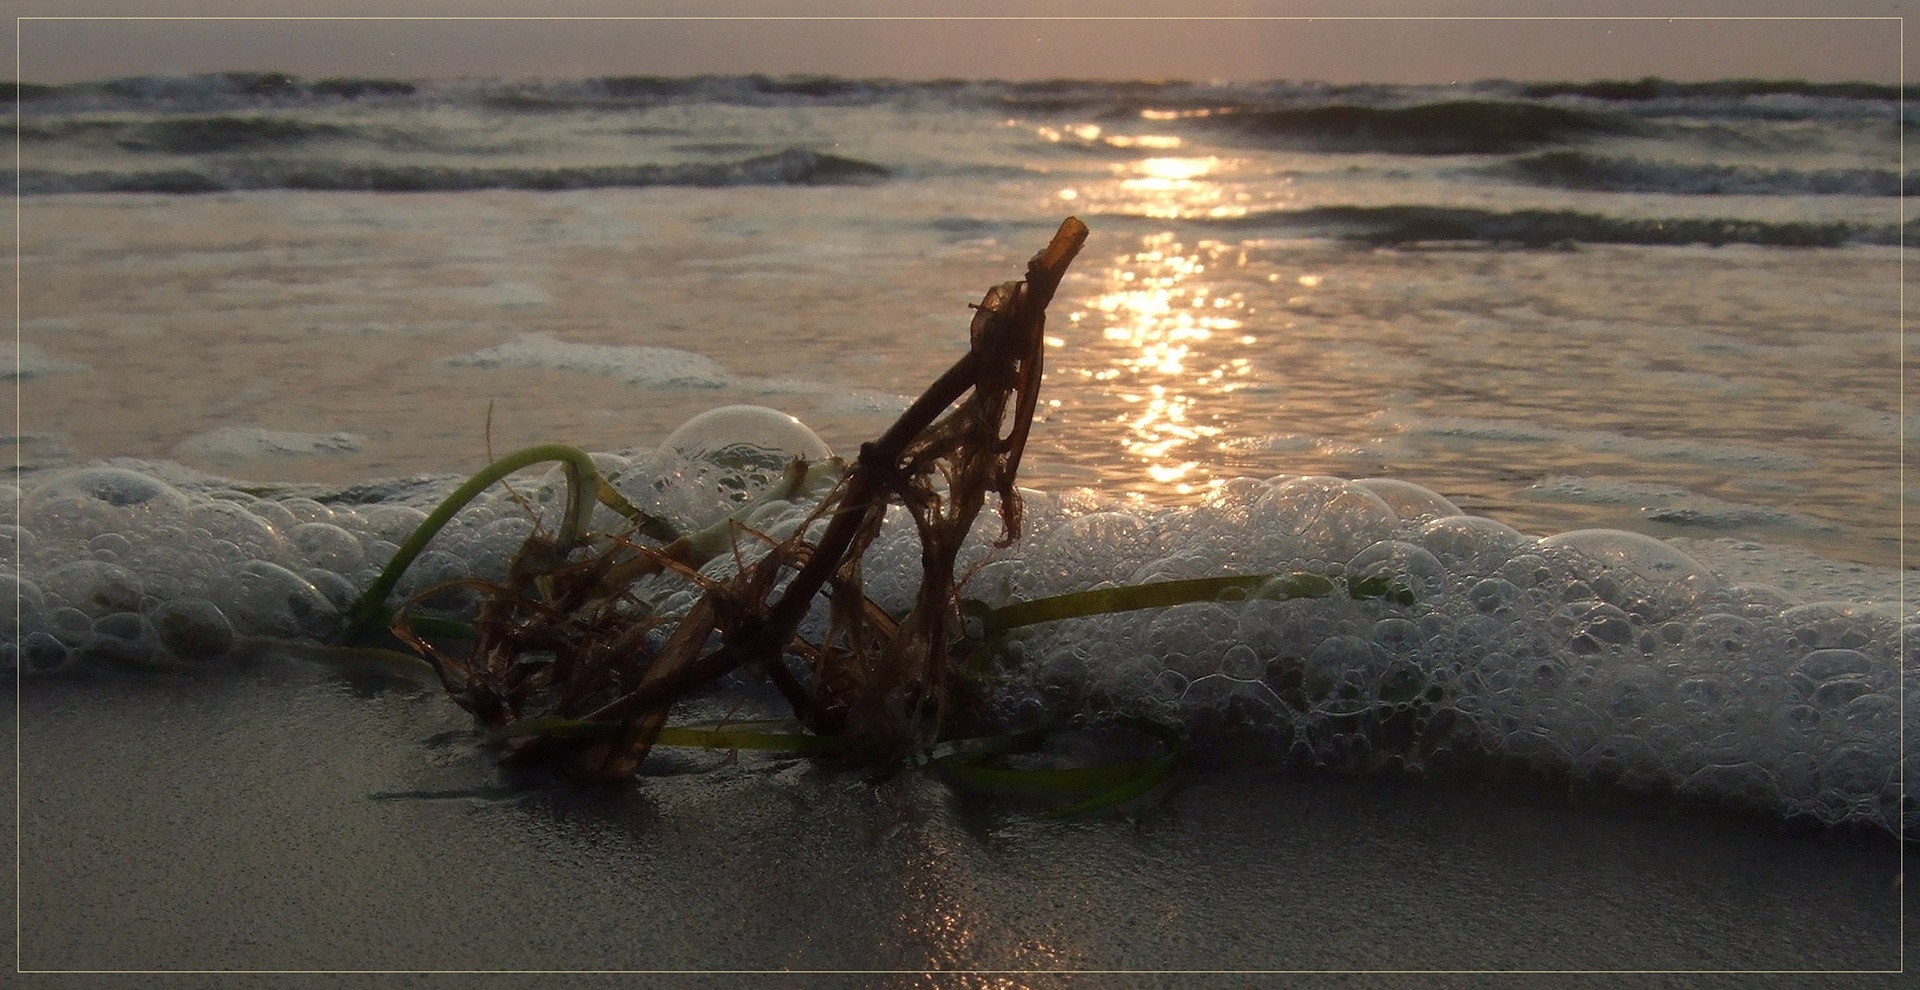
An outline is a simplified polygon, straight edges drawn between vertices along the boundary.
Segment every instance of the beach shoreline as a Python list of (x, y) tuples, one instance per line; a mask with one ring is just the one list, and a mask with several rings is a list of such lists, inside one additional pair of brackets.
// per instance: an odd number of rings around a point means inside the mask
[(280, 971), (1105, 970), (1883, 970), (1900, 965), (1900, 844), (1841, 833), (1801, 835), (1711, 816), (1574, 809), (1552, 796), (1342, 780), (1284, 780), (1270, 774), (1187, 768), (1161, 800), (1131, 813), (1057, 821), (964, 797), (921, 775), (873, 788), (852, 774), (805, 760), (688, 758), (679, 772), (604, 791), (502, 790), (499, 770), (472, 744), (465, 715), (436, 693), (281, 657), (238, 670), (156, 677), (103, 676), (35, 681), (19, 697), (21, 968), (28, 970)]

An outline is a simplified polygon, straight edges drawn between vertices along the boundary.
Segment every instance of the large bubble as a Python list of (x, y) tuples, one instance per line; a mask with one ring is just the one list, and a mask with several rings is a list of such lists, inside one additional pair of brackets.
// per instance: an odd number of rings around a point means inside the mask
[(165, 525), (177, 526), (191, 504), (187, 496), (163, 481), (129, 469), (109, 467), (90, 467), (63, 471), (44, 480), (21, 498), (20, 526), (36, 534), (86, 542), (106, 533), (130, 537), (148, 534)]
[(1594, 592), (1594, 597), (1614, 605), (1645, 621), (1657, 621), (1687, 610), (1722, 587), (1722, 582), (1706, 567), (1670, 545), (1644, 535), (1609, 529), (1590, 529), (1566, 533), (1539, 541), (1543, 552), (1568, 562)]
[(1485, 517), (1460, 515), (1440, 518), (1424, 525), (1418, 531), (1417, 542), (1430, 552), (1449, 572), (1458, 575), (1491, 575), (1516, 556), (1534, 545), (1533, 540), (1509, 526)]
[(139, 611), (146, 591), (144, 581), (130, 569), (105, 561), (88, 559), (74, 561), (49, 570), (39, 584), (50, 603), (77, 609), (91, 617), (98, 617), (113, 613)]
[(338, 610), (312, 583), (279, 565), (264, 561), (251, 561), (230, 567), (214, 587), (214, 605), (243, 632), (284, 638), (323, 641), (333, 633), (338, 623)]
[[(281, 532), (270, 522), (259, 514), (234, 502), (221, 500), (199, 502), (188, 511), (187, 518), (190, 533), (203, 530), (211, 541), (218, 541), (223, 555), (234, 561), (250, 559), (277, 559), (285, 550)], [(300, 524), (293, 522), (289, 512), (287, 529), (291, 530)]]
[(1380, 498), (1406, 523), (1423, 522), (1434, 519), (1464, 515), (1452, 501), (1437, 493), (1416, 484), (1392, 478), (1367, 478), (1351, 482), (1356, 486), (1366, 489)]
[(733, 405), (710, 410), (687, 421), (667, 436), (653, 456), (645, 460), (640, 477), (620, 476), (612, 482), (640, 507), (659, 514), (683, 532), (699, 529), (718, 521), (780, 481), (789, 463), (797, 457), (813, 463), (833, 456), (830, 448), (797, 418), (774, 409), (748, 405)]
[(1360, 551), (1391, 536), (1400, 519), (1385, 501), (1373, 492), (1342, 479), (1326, 477), (1302, 477), (1283, 482), (1261, 497), (1249, 510), (1249, 523), (1257, 529), (1252, 541), (1269, 563), (1280, 565), (1295, 558), (1342, 564)]
[(1402, 602), (1430, 601), (1443, 594), (1448, 578), (1447, 570), (1434, 555), (1419, 546), (1397, 540), (1384, 540), (1366, 548), (1346, 562), (1345, 573), (1351, 587), (1377, 597), (1385, 597)]

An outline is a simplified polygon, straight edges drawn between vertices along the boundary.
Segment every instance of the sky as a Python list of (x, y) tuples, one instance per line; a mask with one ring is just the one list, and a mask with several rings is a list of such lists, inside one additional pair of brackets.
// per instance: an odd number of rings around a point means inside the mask
[[(16, 16), (15, 78), (46, 84), (133, 75), (269, 69), (306, 77), (502, 78), (759, 73), (911, 78), (1297, 79), (1333, 82), (1438, 83), (1496, 78), (1541, 80), (1771, 78), (1894, 83), (1902, 80), (1902, 14), (1920, 14), (1920, 0), (1583, 0), (1025, 0), (465, 0), (12, 0), (3, 7)], [(837, 19), (768, 19), (773, 14)]]

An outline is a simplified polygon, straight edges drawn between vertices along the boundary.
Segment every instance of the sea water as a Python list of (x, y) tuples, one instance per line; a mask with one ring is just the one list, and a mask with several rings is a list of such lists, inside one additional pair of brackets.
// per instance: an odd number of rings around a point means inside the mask
[[(757, 77), (445, 83), (236, 74), (22, 88), (18, 472), (3, 536), (16, 618), (4, 654), (25, 678), (157, 660), (217, 661), (251, 637), (321, 640), (435, 500), (494, 454), (541, 441), (586, 447), (634, 498), (661, 500), (697, 468), (660, 442), (702, 411), (735, 403), (778, 408), (843, 454), (872, 437), (967, 346), (968, 305), (1022, 267), (1068, 213), (1094, 231), (1049, 314), (1045, 392), (1021, 478), (1032, 490), (1024, 539), (996, 551), (989, 517), (963, 557), (968, 596), (995, 605), (1089, 588), (1223, 574), (1394, 575), (1412, 598), (1201, 603), (1034, 627), (1008, 643), (1006, 717), (1126, 711), (1188, 726), (1201, 747), (1332, 766), (1368, 765), (1420, 697), (1418, 771), (1474, 759), (1823, 822), (1914, 828), (1900, 778), (1903, 664), (1920, 626), (1901, 596), (1901, 382), (1899, 101), (1890, 89), (1782, 84), (1393, 86), (915, 83)], [(498, 569), (534, 524), (505, 492), (466, 512), (417, 565), (403, 592)], [(871, 556), (875, 598), (904, 606), (916, 551), (897, 524)]]

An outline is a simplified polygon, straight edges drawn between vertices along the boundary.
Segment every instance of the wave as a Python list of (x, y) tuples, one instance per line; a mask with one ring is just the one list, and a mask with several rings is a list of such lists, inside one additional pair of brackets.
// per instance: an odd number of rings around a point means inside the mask
[(1345, 104), (1267, 109), (1231, 110), (1180, 119), (1186, 126), (1231, 132), (1266, 144), (1334, 152), (1377, 152), (1420, 155), (1497, 154), (1519, 152), (1596, 135), (1628, 133), (1640, 126), (1629, 118), (1602, 112), (1511, 101), (1462, 100), (1397, 107)]
[(756, 104), (859, 104), (898, 99), (932, 100), (1014, 113), (1136, 115), (1143, 109), (1284, 113), (1292, 107), (1346, 105), (1390, 111), (1444, 103), (1462, 91), (1473, 96), (1455, 103), (1481, 103), (1571, 109), (1538, 102), (1571, 100), (1610, 104), (1632, 117), (1695, 105), (1718, 114), (1739, 106), (1801, 114), (1877, 112), (1900, 99), (1901, 89), (1893, 85), (1749, 79), (1691, 82), (1657, 79), (1530, 83), (1496, 80), (1446, 87), (1369, 84), (1345, 85), (1290, 81), (1203, 83), (1175, 80), (911, 80), (808, 75), (603, 76), (574, 79), (504, 80), (439, 80), (368, 77), (305, 78), (276, 70), (178, 75), (146, 75), (54, 85), (18, 81), (0, 82), (0, 96), (32, 106), (187, 112), (233, 108), (418, 100), (489, 105), (504, 110), (608, 109), (687, 101)]
[(1645, 120), (1755, 122), (1797, 122), (1878, 121), (1894, 127), (1915, 122), (1914, 110), (1902, 101), (1899, 86), (1865, 83), (1822, 83), (1744, 79), (1681, 83), (1656, 78), (1630, 82), (1503, 84), (1505, 92), (1514, 97), (1585, 107), (1605, 106), (1609, 110)]
[(853, 79), (815, 75), (608, 76), (581, 79), (472, 81), (348, 77), (311, 80), (281, 72), (225, 72), (208, 74), (139, 76), (57, 85), (9, 82), (0, 93), (37, 109), (100, 109), (184, 112), (287, 107), (375, 101), (423, 101), (471, 104), (497, 110), (536, 112), (641, 108), (671, 102), (704, 102), (752, 104), (813, 103), (861, 104), (913, 93), (940, 95), (970, 90), (972, 85), (954, 81), (915, 83), (884, 79)]
[(1790, 96), (1889, 102), (1901, 100), (1902, 89), (1896, 85), (1858, 82), (1846, 83), (1818, 83), (1801, 80), (1773, 80), (1745, 79), (1692, 82), (1681, 82), (1655, 77), (1644, 77), (1638, 80), (1605, 80), (1586, 82), (1545, 82), (1519, 85), (1518, 92), (1533, 99), (1571, 96), (1622, 102), (1677, 98)]
[[(1054, 79), (1032, 81), (970, 84), (958, 94), (975, 102), (1008, 112), (1044, 114), (1082, 112), (1099, 117), (1133, 116), (1145, 108), (1200, 108), (1236, 103), (1236, 91), (1221, 87), (1199, 86), (1183, 81), (1101, 81)], [(1239, 90), (1240, 96), (1266, 95), (1263, 89)]]
[(537, 143), (527, 139), (504, 139), (483, 129), (465, 132), (411, 122), (372, 124), (338, 122), (274, 113), (241, 114), (169, 115), (142, 120), (113, 116), (68, 115), (23, 119), (17, 126), (21, 142), (35, 146), (67, 145), (88, 153), (107, 149), (135, 154), (172, 155), (225, 155), (293, 150), (310, 153), (318, 146), (357, 146), (392, 152), (472, 156), (536, 151)]
[(511, 112), (592, 111), (638, 109), (678, 102), (703, 102), (746, 105), (815, 104), (862, 105), (890, 99), (921, 87), (886, 79), (850, 79), (820, 75), (772, 76), (756, 74), (739, 76), (707, 75), (681, 77), (651, 76), (616, 76), (564, 81), (527, 81), (486, 86), (478, 93), (478, 102), (490, 109)]
[(218, 106), (354, 101), (375, 98), (406, 98), (421, 92), (420, 83), (390, 78), (327, 78), (309, 81), (282, 72), (225, 72), (190, 75), (151, 75), (53, 85), (13, 82), (9, 95), (25, 103), (111, 104), (152, 109), (187, 109)]
[(293, 146), (365, 136), (363, 130), (342, 125), (277, 116), (186, 116), (147, 121), (104, 120), (87, 118), (22, 122), (19, 131), (22, 142), (42, 143), (58, 141), (107, 141), (122, 150), (139, 153), (206, 154)]
[(1811, 170), (1758, 168), (1750, 166), (1649, 161), (1631, 157), (1609, 157), (1574, 151), (1551, 151), (1516, 159), (1488, 170), (1491, 174), (1508, 176), (1533, 184), (1581, 190), (1716, 195), (1813, 195), (1898, 196), (1920, 191), (1920, 178), (1910, 174), (1904, 181), (1897, 171), (1886, 169), (1833, 169)]
[(1743, 244), (1802, 247), (1835, 247), (1850, 244), (1899, 244), (1900, 229), (1893, 225), (1874, 225), (1845, 222), (1774, 222), (1729, 218), (1636, 219), (1570, 211), (1520, 210), (1507, 212), (1464, 207), (1416, 205), (1372, 206), (1338, 205), (1260, 213), (1242, 217), (1196, 219), (1188, 222), (1224, 228), (1269, 230), (1298, 236), (1327, 237), (1383, 245), (1435, 242), (1485, 242), (1541, 247), (1575, 244), (1710, 245)]
[[(1901, 706), (1920, 681), (1901, 678), (1899, 659), (1920, 628), (1875, 592), (1850, 601), (1802, 601), (1782, 589), (1717, 571), (1672, 544), (1620, 531), (1586, 530), (1540, 539), (1461, 512), (1443, 496), (1403, 481), (1305, 478), (1235, 479), (1199, 507), (1153, 509), (1081, 495), (1029, 494), (1026, 537), (1007, 549), (992, 548), (997, 521), (985, 517), (960, 554), (966, 594), (989, 608), (1096, 588), (1240, 574), (1292, 573), (1290, 597), (1239, 596), (1031, 625), (1004, 632), (1002, 718), (1011, 724), (1083, 714), (1126, 714), (1184, 726), (1204, 759), (1280, 760), (1339, 772), (1526, 777), (1732, 806), (1789, 820), (1862, 825), (1911, 836), (1920, 819), (1901, 799)], [(20, 569), (0, 576), (20, 625), (0, 631), (0, 662), (28, 678), (175, 662), (206, 670), (227, 661), (239, 635), (321, 640), (453, 480), (409, 480), (333, 493), (241, 485), (163, 463), (122, 461), (39, 473), (6, 488), (6, 548)], [(535, 522), (526, 513), (559, 502), (553, 477), (482, 499), (441, 535), (400, 593), (466, 577), (495, 580)], [(883, 525), (864, 567), (875, 605), (898, 612), (914, 599), (919, 552), (905, 516)], [(698, 473), (681, 458), (629, 451), (594, 456), (608, 482), (645, 507)], [(804, 524), (810, 506), (775, 504), (753, 517), (754, 530), (778, 536)], [(655, 601), (667, 616), (694, 592), (667, 590)], [(720, 580), (736, 562), (723, 554), (704, 572)], [(724, 513), (728, 488), (708, 493)]]
[(893, 173), (888, 168), (872, 163), (796, 148), (733, 162), (660, 165), (458, 167), (443, 165), (388, 165), (359, 162), (265, 159), (198, 163), (169, 169), (69, 172), (25, 168), (17, 178), (23, 194), (96, 193), (202, 193), (270, 189), (316, 191), (430, 192), (490, 189), (556, 190), (674, 186), (703, 187), (861, 185), (883, 181)]

